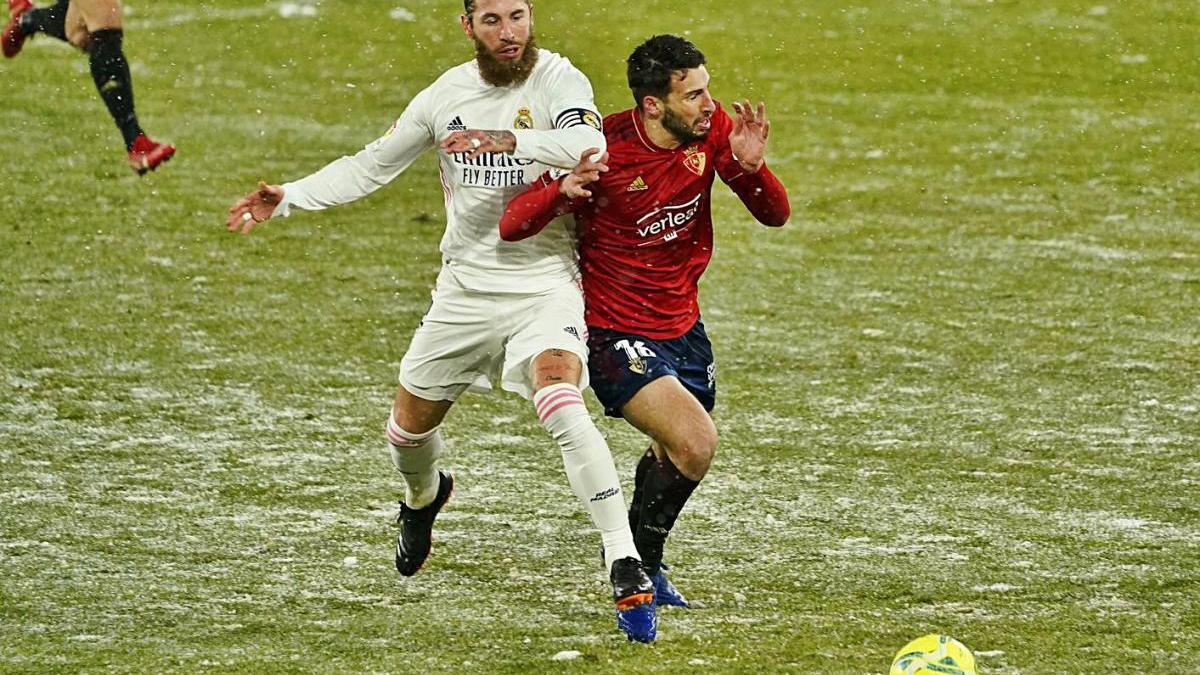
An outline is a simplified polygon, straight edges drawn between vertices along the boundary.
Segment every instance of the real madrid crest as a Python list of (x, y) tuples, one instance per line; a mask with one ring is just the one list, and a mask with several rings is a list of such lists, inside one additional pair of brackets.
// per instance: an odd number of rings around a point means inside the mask
[(528, 108), (522, 107), (518, 111), (513, 124), (514, 129), (534, 129), (533, 119), (531, 113), (531, 112)]
[(686, 168), (697, 175), (702, 176), (706, 167), (706, 153), (693, 146), (689, 146), (685, 151), (683, 163)]
[(582, 116), (583, 122), (589, 126), (602, 131), (602, 122), (598, 115), (591, 111), (585, 111)]

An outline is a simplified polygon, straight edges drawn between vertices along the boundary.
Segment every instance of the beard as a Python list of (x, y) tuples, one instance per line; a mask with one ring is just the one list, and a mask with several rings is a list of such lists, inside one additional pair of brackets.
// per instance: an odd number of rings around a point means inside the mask
[(674, 136), (681, 144), (685, 144), (702, 139), (706, 136), (707, 132), (697, 133), (694, 129), (694, 125), (690, 125), (679, 115), (674, 112), (668, 107), (664, 107), (664, 112), (662, 120), (662, 126)]
[(501, 87), (522, 83), (529, 77), (538, 59), (538, 52), (532, 32), (524, 46), (524, 50), (520, 58), (514, 61), (503, 61), (496, 58), (480, 40), (475, 39), (476, 58), (482, 78), (490, 85)]

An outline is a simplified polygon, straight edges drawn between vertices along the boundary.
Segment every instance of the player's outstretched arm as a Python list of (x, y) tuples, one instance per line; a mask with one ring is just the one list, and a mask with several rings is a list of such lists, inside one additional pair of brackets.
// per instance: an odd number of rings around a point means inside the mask
[(469, 161), (484, 153), (510, 153), (516, 149), (516, 137), (512, 132), (500, 130), (482, 130), (471, 129), (464, 131), (457, 131), (452, 133), (440, 142), (439, 147), (448, 154), (467, 153), (466, 159)]
[(348, 203), (369, 195), (393, 180), (404, 171), (424, 152), (435, 145), (435, 140), (430, 127), (431, 102), (437, 96), (430, 92), (436, 84), (417, 94), (398, 119), (386, 133), (353, 155), (341, 157), (308, 176), (285, 184), (285, 198), (276, 211), (275, 216), (287, 216), (294, 207), (308, 211), (321, 210)]
[(760, 102), (756, 111), (748, 100), (734, 102), (732, 106), (735, 112), (734, 127), (729, 137), (730, 146), (734, 157), (746, 172), (752, 173), (758, 170), (763, 163), (770, 126), (766, 113), (765, 102)]
[(729, 172), (733, 175), (721, 175), (756, 219), (764, 225), (775, 227), (783, 226), (790, 217), (790, 206), (786, 190), (782, 184), (767, 167), (764, 159), (770, 128), (765, 103), (760, 102), (755, 109), (748, 100), (732, 103), (736, 115), (733, 128), (729, 136), (729, 147), (736, 167)]
[[(544, 164), (567, 169), (579, 154), (573, 148), (589, 145), (600, 145), (592, 151), (597, 154), (604, 146), (605, 140), (602, 134), (593, 128), (577, 124), (575, 128), (552, 130), (523, 130), (527, 143), (536, 147), (528, 153), (531, 158)], [(448, 154), (465, 153), (468, 162), (485, 153), (515, 153), (518, 148), (518, 138), (512, 131), (468, 129), (451, 133), (439, 143), (439, 147)], [(564, 157), (571, 157), (570, 161), (564, 162)]]
[(227, 229), (232, 232), (249, 233), (255, 225), (269, 219), (283, 199), (285, 193), (281, 185), (269, 185), (264, 182), (260, 181), (257, 189), (243, 197), (233, 204), (228, 211)]
[(547, 119), (543, 120), (545, 128), (519, 128), (507, 130), (486, 130), (472, 129), (452, 134), (443, 140), (442, 149), (450, 154), (465, 152), (471, 160), (483, 152), (498, 152), (511, 153), (517, 160), (531, 160), (548, 166), (569, 170), (576, 165), (577, 159), (585, 149), (595, 147), (603, 151), (606, 147), (602, 118), (597, 111), (590, 82), (581, 72), (564, 60), (541, 75), (536, 84), (537, 96), (543, 99)]
[(501, 238), (507, 241), (519, 241), (537, 234), (556, 217), (572, 211), (574, 207), (591, 197), (592, 193), (586, 186), (600, 179), (600, 174), (608, 170), (607, 162), (608, 154), (603, 152), (598, 158), (599, 148), (589, 148), (583, 152), (577, 165), (571, 172), (556, 180), (549, 180), (548, 174), (509, 202), (499, 224)]

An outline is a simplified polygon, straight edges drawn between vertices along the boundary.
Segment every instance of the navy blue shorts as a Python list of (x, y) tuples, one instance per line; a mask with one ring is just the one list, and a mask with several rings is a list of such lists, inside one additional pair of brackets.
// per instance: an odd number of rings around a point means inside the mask
[(590, 327), (588, 339), (590, 384), (597, 397), (604, 406), (606, 416), (622, 417), (620, 410), (640, 389), (659, 377), (673, 376), (699, 401), (706, 411), (711, 412), (715, 404), (716, 392), (716, 368), (711, 344), (701, 321), (697, 321), (690, 330), (678, 338), (667, 340), (654, 340), (640, 335)]

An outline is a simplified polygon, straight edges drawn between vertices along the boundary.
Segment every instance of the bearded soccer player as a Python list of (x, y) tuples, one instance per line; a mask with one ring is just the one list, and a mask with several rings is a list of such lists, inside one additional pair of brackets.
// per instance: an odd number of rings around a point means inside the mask
[(399, 385), (386, 430), (391, 459), (407, 485), (400, 511), (395, 563), (402, 576), (415, 574), (430, 552), (433, 521), (450, 496), (455, 477), (437, 467), (444, 446), (439, 426), (455, 400), (467, 389), (487, 390), (497, 378), (503, 388), (531, 400), (542, 424), (560, 446), (570, 484), (601, 533), (620, 627), (631, 640), (651, 642), (656, 634), (652, 583), (643, 570), (625, 514), (619, 479), (608, 446), (589, 415), (580, 390), (587, 386), (585, 329), (573, 240), (562, 227), (520, 244), (501, 241), (496, 226), (506, 203), (550, 166), (572, 167), (582, 150), (604, 144), (590, 82), (565, 57), (534, 46), (532, 8), (526, 0), (465, 0), (460, 26), (475, 45), (476, 59), (451, 69), (414, 97), (390, 131), (351, 157), (343, 157), (307, 177), (280, 186), (263, 184), (231, 207), (227, 228), (247, 234), (255, 224), (274, 216), (286, 216), (291, 209), (318, 210), (359, 199), (394, 179), (427, 149), (437, 148), (448, 221), (440, 247), (443, 261), (430, 308), (417, 329), (400, 366)]
[(134, 110), (134, 100), (130, 68), (123, 51), (122, 9), (119, 0), (59, 0), (51, 6), (37, 8), (28, 0), (8, 0), (10, 20), (0, 37), (0, 47), (7, 59), (18, 55), (27, 39), (40, 33), (65, 41), (89, 54), (92, 77), (100, 95), (123, 137), (130, 167), (140, 175), (153, 170), (173, 156), (176, 151), (175, 146), (151, 140), (143, 131)]
[(652, 440), (636, 467), (629, 521), (645, 568), (655, 585), (656, 604), (688, 607), (687, 599), (667, 580), (662, 562), (664, 544), (682, 508), (709, 468), (717, 446), (717, 432), (711, 416), (716, 394), (716, 368), (712, 349), (700, 317), (697, 284), (712, 255), (711, 188), (717, 175), (734, 190), (757, 220), (770, 227), (781, 227), (791, 214), (786, 190), (766, 166), (764, 159), (769, 127), (763, 103), (754, 110), (748, 101), (733, 103), (734, 119), (711, 97), (704, 55), (691, 43), (673, 35), (659, 35), (639, 46), (628, 59), (628, 79), (637, 107), (604, 118), (608, 153), (600, 159), (585, 151), (573, 172), (552, 181), (549, 174), (509, 204), (501, 221), (501, 235), (507, 242), (544, 234), (551, 219), (572, 212), (578, 228), (593, 388), (609, 416), (623, 417)]

